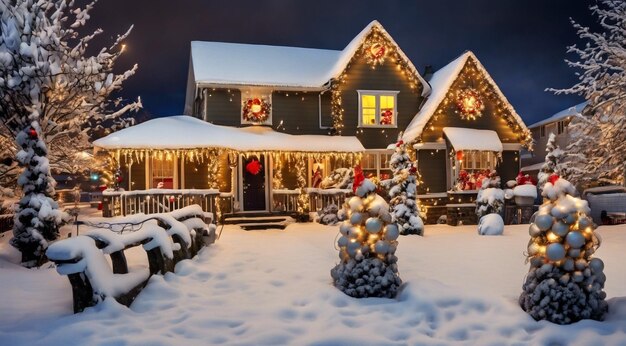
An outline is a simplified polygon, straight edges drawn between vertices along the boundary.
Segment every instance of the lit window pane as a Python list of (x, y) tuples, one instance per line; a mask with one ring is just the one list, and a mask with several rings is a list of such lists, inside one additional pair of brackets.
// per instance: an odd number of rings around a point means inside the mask
[(375, 106), (376, 99), (375, 95), (362, 95), (362, 107), (367, 108), (375, 108), (376, 104)]
[(376, 123), (376, 113), (375, 108), (363, 108), (362, 111), (362, 123), (365, 125), (375, 125)]
[(394, 107), (395, 101), (395, 97), (393, 96), (388, 96), (382, 95), (380, 96), (381, 108), (388, 108), (393, 109)]
[(395, 105), (395, 97), (391, 96), (381, 95), (380, 98), (380, 115), (379, 124), (384, 125), (393, 125), (394, 120), (393, 117)]

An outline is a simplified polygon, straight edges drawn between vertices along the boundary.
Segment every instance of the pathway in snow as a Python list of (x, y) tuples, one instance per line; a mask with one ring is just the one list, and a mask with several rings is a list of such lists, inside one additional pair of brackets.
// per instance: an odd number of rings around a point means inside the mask
[[(476, 226), (457, 227), (427, 226), (425, 238), (415, 236), (401, 237), (398, 251), (400, 274), (407, 285), (396, 300), (349, 298), (332, 286), (329, 272), (338, 258), (333, 245), (338, 228), (313, 224), (293, 224), (284, 231), (260, 231), (246, 232), (228, 225), (217, 243), (202, 251), (198, 258), (178, 263), (175, 273), (154, 277), (129, 310), (110, 300), (79, 315), (71, 315), (71, 292), (66, 278), (56, 274), (53, 269), (30, 271), (0, 262), (0, 344), (14, 345), (23, 344), (98, 344), (203, 345), (207, 344), (244, 345), (330, 345), (445, 344), (459, 341), (471, 344), (561, 344), (572, 342), (593, 345), (603, 344), (626, 345), (626, 298), (610, 299), (610, 313), (606, 322), (585, 321), (569, 326), (558, 326), (545, 322), (535, 322), (515, 304), (527, 269), (522, 252), (528, 240), (527, 226), (507, 226), (502, 237), (481, 237), (476, 234)], [(626, 297), (626, 273), (623, 269), (623, 249), (626, 244), (626, 227), (602, 227), (599, 231), (605, 240), (598, 254), (606, 263), (608, 297)], [(133, 260), (139, 262), (139, 251)]]

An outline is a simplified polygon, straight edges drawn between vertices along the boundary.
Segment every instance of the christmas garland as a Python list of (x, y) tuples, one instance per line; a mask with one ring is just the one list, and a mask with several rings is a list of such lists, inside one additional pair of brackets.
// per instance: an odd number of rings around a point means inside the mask
[(467, 120), (474, 120), (481, 116), (485, 106), (479, 94), (475, 89), (471, 88), (465, 88), (457, 92), (456, 104), (457, 108), (457, 113), (459, 113), (462, 119)]
[(267, 121), (270, 113), (271, 105), (263, 99), (259, 98), (251, 98), (244, 102), (242, 114), (243, 120), (257, 123), (261, 123)]

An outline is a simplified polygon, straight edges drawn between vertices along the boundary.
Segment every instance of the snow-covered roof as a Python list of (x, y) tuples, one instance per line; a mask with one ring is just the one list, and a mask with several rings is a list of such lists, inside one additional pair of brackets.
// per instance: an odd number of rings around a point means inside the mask
[(555, 114), (547, 118), (528, 126), (529, 128), (533, 128), (550, 123), (575, 115), (580, 114), (587, 105), (587, 102), (584, 102), (571, 107), (570, 107)]
[(522, 167), (521, 167), (520, 171), (523, 172), (528, 172), (538, 170), (542, 169), (540, 168), (546, 163), (542, 162), (540, 162), (534, 164)]
[(522, 130), (527, 129), (522, 119), (512, 107), (495, 82), (474, 54), (470, 51), (466, 51), (460, 56), (442, 68), (435, 72), (429, 81), (432, 91), (425, 103), (409, 124), (403, 134), (403, 141), (407, 142), (411, 142), (419, 138), (424, 128), (439, 106), (444, 99), (453, 83), (457, 78), (468, 60), (472, 58), (478, 68), (493, 87), (498, 96), (504, 101), (510, 112), (520, 125)]
[(95, 147), (106, 149), (181, 149), (204, 148), (227, 148), (239, 151), (286, 151), (309, 152), (361, 152), (365, 150), (362, 144), (355, 136), (294, 135), (278, 132), (268, 127), (260, 126), (253, 126), (241, 128), (215, 125), (193, 117), (181, 115), (153, 119), (143, 123), (123, 129), (97, 140), (93, 143)]
[(378, 21), (372, 21), (342, 50), (334, 50), (278, 46), (216, 42), (195, 41), (191, 42), (191, 76), (197, 84), (257, 86), (288, 88), (320, 89), (330, 80), (340, 75), (372, 29), (376, 27), (389, 41), (395, 45), (399, 54), (408, 61), (411, 68), (424, 86), (423, 96), (427, 94), (430, 90), (428, 83), (422, 78), (406, 56)]
[(496, 132), (491, 130), (481, 130), (464, 128), (446, 127), (442, 130), (455, 150), (467, 150), (490, 151), (502, 152), (503, 148), (502, 144)]

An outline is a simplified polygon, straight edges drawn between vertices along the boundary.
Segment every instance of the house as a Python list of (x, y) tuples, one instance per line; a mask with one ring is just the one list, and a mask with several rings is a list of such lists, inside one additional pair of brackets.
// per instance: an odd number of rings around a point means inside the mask
[(367, 175), (383, 179), (390, 176), (389, 159), (393, 151), (388, 148), (403, 131), (402, 140), (413, 147), (423, 179), (420, 197), (432, 210), (431, 217), (447, 213), (446, 204), (459, 211), (473, 201), (476, 191), (461, 191), (451, 197), (448, 191), (455, 189), (460, 172), (496, 169), (506, 178), (515, 176), (519, 168), (519, 150), (530, 143), (530, 132), (473, 53), (466, 52), (426, 80), (380, 23), (372, 21), (342, 50), (334, 50), (213, 42), (192, 42), (184, 116), (154, 119), (109, 135), (94, 142), (95, 147), (113, 154), (119, 164), (120, 182), (127, 191), (139, 191), (158, 188), (165, 189), (172, 196), (176, 190), (213, 189), (212, 193), (232, 200), (232, 209), (242, 212), (302, 212), (319, 208), (319, 201), (330, 201), (323, 196), (334, 194), (336, 203), (350, 191), (338, 189), (319, 189), (319, 181), (338, 168), (351, 167), (358, 162)]
[(556, 137), (556, 142), (560, 148), (565, 149), (570, 141), (568, 127), (573, 117), (584, 112), (588, 103), (584, 102), (570, 107), (533, 124), (528, 127), (531, 132), (533, 140), (533, 151), (523, 151), (521, 155), (522, 163), (522, 171), (536, 177), (545, 160), (546, 148), (550, 133), (554, 133)]

